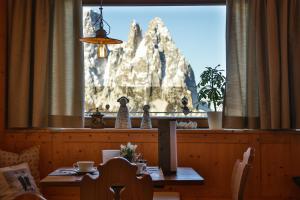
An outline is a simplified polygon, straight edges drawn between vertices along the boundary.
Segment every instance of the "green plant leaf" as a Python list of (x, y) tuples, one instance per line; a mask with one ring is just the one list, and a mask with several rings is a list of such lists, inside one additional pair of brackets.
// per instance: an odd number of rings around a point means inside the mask
[(224, 70), (220, 69), (219, 70), (220, 65), (218, 65), (214, 67), (205, 67), (205, 69), (200, 76), (200, 80), (198, 84), (197, 85), (198, 102), (202, 101), (207, 102), (208, 107), (211, 108), (212, 104), (214, 106), (214, 110), (216, 110), (216, 106), (219, 106), (223, 104), (223, 100), (225, 91), (225, 84), (226, 78), (223, 74)]

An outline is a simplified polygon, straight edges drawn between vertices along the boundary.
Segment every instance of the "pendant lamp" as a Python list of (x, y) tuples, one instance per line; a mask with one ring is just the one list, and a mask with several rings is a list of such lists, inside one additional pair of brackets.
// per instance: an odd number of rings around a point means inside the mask
[[(98, 44), (98, 50), (97, 54), (99, 58), (104, 58), (108, 57), (109, 51), (107, 47), (108, 44), (120, 44), (123, 42), (120, 40), (116, 39), (108, 37), (108, 36), (110, 33), (110, 26), (103, 18), (103, 8), (102, 6), (103, 0), (101, 2), (100, 9), (100, 15), (96, 22), (95, 21), (95, 26), (99, 21), (99, 28), (100, 29), (96, 30), (95, 35), (94, 37), (85, 37), (80, 39), (81, 42), (89, 43), (94, 44)], [(107, 25), (108, 29), (108, 31), (107, 32), (104, 28), (104, 23)]]

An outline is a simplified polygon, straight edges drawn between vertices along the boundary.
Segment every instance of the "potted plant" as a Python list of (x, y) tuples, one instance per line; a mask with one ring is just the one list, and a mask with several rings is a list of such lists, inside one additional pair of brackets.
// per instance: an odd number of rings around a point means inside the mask
[(120, 156), (125, 158), (126, 159), (130, 162), (134, 162), (136, 157), (136, 151), (137, 145), (132, 144), (129, 142), (125, 145), (121, 144), (120, 147)]
[(223, 102), (225, 91), (225, 81), (226, 83), (225, 77), (223, 74), (224, 70), (220, 69), (219, 70), (220, 65), (218, 65), (214, 67), (206, 67), (206, 71), (205, 69), (200, 76), (200, 80), (197, 86), (198, 101), (199, 103), (197, 107), (199, 109), (200, 105), (204, 106), (208, 108), (208, 112), (207, 112), (209, 127), (211, 129), (221, 129), (222, 127), (222, 114), (221, 109), (220, 109), (223, 104)]

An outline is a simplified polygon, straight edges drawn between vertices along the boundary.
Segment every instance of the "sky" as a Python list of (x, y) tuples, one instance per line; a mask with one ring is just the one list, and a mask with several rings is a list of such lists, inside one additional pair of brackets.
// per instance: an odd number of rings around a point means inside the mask
[[(194, 70), (196, 81), (198, 83), (201, 72), (207, 67), (213, 67), (220, 64), (222, 69), (226, 69), (226, 55), (225, 34), (226, 12), (226, 6), (145, 6), (133, 6), (111, 7), (105, 6), (103, 9), (103, 15), (105, 20), (109, 23), (111, 30), (109, 37), (120, 39), (127, 42), (130, 24), (134, 20), (139, 24), (142, 29), (143, 33), (147, 30), (148, 24), (154, 17), (160, 17), (164, 22), (166, 26), (169, 30), (176, 45), (189, 62)], [(86, 7), (83, 9), (99, 9), (96, 7)]]

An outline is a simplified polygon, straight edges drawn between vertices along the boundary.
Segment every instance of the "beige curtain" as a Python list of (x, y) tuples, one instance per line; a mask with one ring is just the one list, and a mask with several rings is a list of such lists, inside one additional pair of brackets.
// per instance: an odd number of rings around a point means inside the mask
[(227, 0), (227, 81), (224, 111), (224, 126), (227, 128), (251, 128), (274, 129), (300, 128), (300, 80), (298, 77), (300, 73), (300, 0)]
[(78, 39), (81, 35), (81, 0), (11, 0), (9, 7), (9, 57), (8, 80), (8, 127), (83, 127), (83, 92), (84, 84), (83, 65), (81, 53), (82, 49)]

